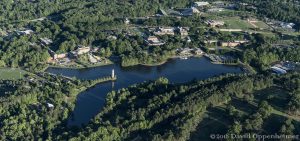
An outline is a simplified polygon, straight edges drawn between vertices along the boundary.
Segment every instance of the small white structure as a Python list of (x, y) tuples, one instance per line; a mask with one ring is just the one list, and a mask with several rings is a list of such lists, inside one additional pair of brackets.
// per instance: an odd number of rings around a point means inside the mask
[(130, 22), (130, 21), (127, 17), (124, 22), (125, 24), (129, 24)]
[(47, 107), (50, 108), (54, 108), (54, 105), (50, 103), (47, 103)]
[(188, 35), (186, 39), (187, 42), (191, 42), (192, 41), (190, 37)]
[(111, 77), (114, 78), (115, 78), (115, 72), (113, 68), (112, 71)]
[(107, 37), (107, 39), (112, 40), (116, 40), (118, 38), (115, 36), (111, 35)]

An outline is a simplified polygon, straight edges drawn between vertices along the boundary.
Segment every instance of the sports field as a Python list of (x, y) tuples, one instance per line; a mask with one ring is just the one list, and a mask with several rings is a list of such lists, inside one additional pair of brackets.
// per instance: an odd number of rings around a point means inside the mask
[(0, 68), (0, 80), (11, 80), (22, 79), (27, 72), (24, 71), (20, 69), (16, 68)]
[(246, 30), (247, 29), (254, 28), (252, 25), (245, 20), (243, 20), (239, 18), (231, 17), (233, 18), (228, 18), (224, 19), (224, 21), (227, 26), (227, 28), (232, 29), (242, 29)]

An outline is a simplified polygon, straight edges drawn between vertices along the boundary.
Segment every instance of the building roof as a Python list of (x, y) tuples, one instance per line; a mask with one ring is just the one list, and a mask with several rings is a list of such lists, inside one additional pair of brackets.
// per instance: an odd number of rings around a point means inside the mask
[(205, 6), (210, 4), (207, 2), (194, 2), (194, 5), (197, 6)]
[(278, 74), (283, 74), (287, 73), (287, 71), (278, 67), (274, 66), (270, 68), (272, 69), (271, 70), (277, 73)]
[(200, 13), (200, 12), (197, 8), (193, 7), (186, 9), (183, 11), (182, 10), (182, 15), (187, 16), (191, 16), (195, 13)]
[(53, 43), (53, 41), (51, 39), (47, 38), (40, 38), (40, 39), (43, 43), (47, 45)]

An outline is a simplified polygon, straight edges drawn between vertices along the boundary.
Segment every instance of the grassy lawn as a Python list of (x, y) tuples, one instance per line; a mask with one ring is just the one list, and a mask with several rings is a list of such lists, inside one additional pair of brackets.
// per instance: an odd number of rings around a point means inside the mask
[(0, 79), (3, 80), (11, 80), (22, 79), (27, 72), (17, 68), (0, 68)]
[(227, 18), (225, 19), (224, 20), (225, 24), (226, 24), (228, 29), (245, 29), (243, 30), (253, 28), (255, 28), (245, 20), (244, 20), (237, 18)]
[(300, 32), (293, 32), (283, 31), (282, 33), (287, 35), (294, 36), (299, 36), (300, 34)]
[(267, 37), (276, 37), (276, 34), (271, 32), (267, 32), (261, 31), (263, 32), (258, 32)]
[(271, 28), (265, 23), (261, 21), (257, 21), (259, 22), (254, 23), (258, 28), (267, 29)]

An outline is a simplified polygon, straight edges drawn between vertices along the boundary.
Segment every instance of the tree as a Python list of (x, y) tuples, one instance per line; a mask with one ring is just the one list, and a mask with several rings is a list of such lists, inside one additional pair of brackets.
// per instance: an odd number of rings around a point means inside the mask
[[(293, 124), (291, 119), (287, 119), (283, 125), (282, 126), (280, 130), (280, 133), (284, 135), (294, 135), (294, 132), (295, 128)], [(294, 139), (288, 138), (284, 138), (284, 140), (291, 141)]]
[(260, 107), (258, 111), (262, 116), (263, 118), (267, 118), (271, 113), (273, 109), (272, 106), (269, 105), (267, 101), (262, 101), (264, 102), (260, 102), (262, 103), (258, 106)]
[(4, 61), (2, 60), (0, 60), (0, 67), (5, 67), (6, 65)]

